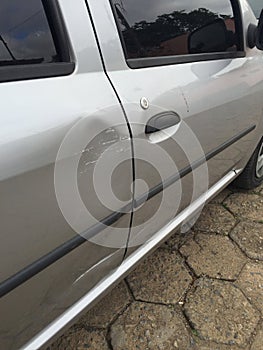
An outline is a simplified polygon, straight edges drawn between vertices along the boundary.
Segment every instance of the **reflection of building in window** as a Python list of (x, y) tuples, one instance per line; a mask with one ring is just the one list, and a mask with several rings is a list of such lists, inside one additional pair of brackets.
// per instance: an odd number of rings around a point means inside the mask
[[(160, 53), (162, 56), (173, 55), (184, 55), (189, 53), (188, 48), (188, 39), (190, 32), (189, 32), (187, 33), (186, 33), (166, 41), (161, 43), (160, 46)], [(233, 18), (228, 18), (224, 20), (226, 21), (225, 22), (227, 30), (231, 33), (228, 34), (235, 34), (235, 22)], [(236, 49), (236, 45), (230, 45), (229, 50), (234, 49)]]
[(188, 54), (188, 39), (189, 33), (187, 33), (177, 37), (164, 42), (160, 45), (162, 49), (163, 53), (163, 55), (181, 55)]

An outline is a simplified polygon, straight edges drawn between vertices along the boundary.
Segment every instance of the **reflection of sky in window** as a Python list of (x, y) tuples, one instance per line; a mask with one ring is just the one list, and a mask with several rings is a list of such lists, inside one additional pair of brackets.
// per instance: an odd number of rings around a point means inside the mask
[(151, 22), (155, 21), (158, 16), (171, 13), (175, 11), (180, 11), (184, 10), (187, 12), (200, 8), (204, 8), (208, 9), (213, 12), (232, 16), (232, 10), (231, 5), (229, 0), (188, 0), (117, 0), (117, 2), (120, 6), (124, 15), (128, 16), (130, 26), (137, 22), (144, 20)]
[(13, 27), (8, 30), (4, 35), (9, 35), (16, 39), (20, 39), (21, 40), (25, 38), (36, 28), (45, 28), (43, 18), (43, 14), (40, 12), (42, 11), (38, 11), (22, 21)]
[(254, 12), (257, 18), (259, 18), (261, 11), (263, 8), (263, 1), (261, 0), (248, 0), (248, 1)]
[[(29, 0), (25, 1), (17, 0), (1, 0), (0, 7), (0, 33), (5, 42), (7, 43), (8, 47), (16, 59), (28, 59), (41, 58), (47, 61), (50, 61), (52, 56), (56, 55), (54, 46), (45, 15), (41, 0)], [(10, 60), (11, 58), (3, 43), (1, 41), (0, 48), (0, 60)]]
[(0, 32), (3, 33), (7, 31), (13, 27), (22, 23), (27, 19), (28, 19), (36, 13), (41, 10), (42, 6), (41, 1), (37, 0), (29, 0), (25, 1), (17, 0), (1, 0), (0, 11), (1, 20), (0, 23)]

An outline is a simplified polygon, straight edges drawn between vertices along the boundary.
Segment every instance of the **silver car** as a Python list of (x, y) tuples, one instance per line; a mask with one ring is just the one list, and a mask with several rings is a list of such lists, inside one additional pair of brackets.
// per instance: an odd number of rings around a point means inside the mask
[(263, 15), (258, 19), (262, 5), (261, 1), (251, 0), (252, 9), (246, 0), (99, 0), (0, 0), (0, 94), (1, 98), (0, 131), (0, 206), (1, 221), (0, 269), (0, 349), (37, 349), (45, 347), (106, 293), (138, 263), (161, 244), (176, 228), (186, 232), (196, 221), (204, 205), (231, 182), (245, 190), (261, 185), (263, 177)]

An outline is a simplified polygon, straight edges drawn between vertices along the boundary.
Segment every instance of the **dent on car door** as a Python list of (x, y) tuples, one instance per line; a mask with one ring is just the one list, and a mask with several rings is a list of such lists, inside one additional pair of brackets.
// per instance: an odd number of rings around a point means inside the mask
[[(104, 73), (84, 0), (59, 1), (59, 13), (56, 1), (50, 2), (30, 0), (26, 6), (17, 0), (1, 1), (0, 10), (0, 93), (1, 97), (0, 132), (0, 211), (1, 215), (0, 276), (0, 307), (1, 311), (0, 328), (0, 348), (6, 350), (19, 348), (44, 328), (93, 287), (122, 262), (129, 231), (130, 215), (128, 210), (118, 211), (130, 201), (132, 176), (130, 135), (121, 107)], [(67, 34), (57, 31), (57, 22), (53, 23), (56, 34), (50, 30), (47, 18), (61, 20), (60, 11), (67, 28)], [(73, 46), (70, 56), (66, 46), (60, 47), (66, 36)], [(77, 62), (74, 73), (74, 64), (69, 62)], [(15, 16), (8, 16), (15, 10)]]
[[(261, 116), (262, 69), (259, 65), (256, 57), (250, 60), (245, 57), (245, 52), (241, 12), (238, 1), (223, 0), (219, 3), (208, 1), (189, 1), (125, 0), (101, 1), (90, 0), (89, 2), (107, 71), (110, 78), (116, 89), (123, 104), (133, 132), (135, 156), (135, 212), (133, 218), (133, 227), (130, 241), (130, 245), (140, 245), (162, 228), (182, 210), (225, 175), (239, 165), (244, 158), (256, 144), (254, 139), (258, 137), (258, 131), (253, 130), (259, 123)], [(146, 129), (153, 117), (161, 119), (164, 130), (147, 134)], [(195, 35), (196, 45), (189, 46), (190, 35)], [(200, 37), (198, 30), (206, 33), (204, 38)], [(217, 35), (211, 35), (216, 31)]]

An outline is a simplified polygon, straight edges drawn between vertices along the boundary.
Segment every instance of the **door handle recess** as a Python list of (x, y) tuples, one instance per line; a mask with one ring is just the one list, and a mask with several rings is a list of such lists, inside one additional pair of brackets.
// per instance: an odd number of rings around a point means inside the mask
[(180, 123), (181, 119), (177, 113), (171, 111), (167, 111), (167, 112), (160, 113), (152, 117), (148, 122), (145, 129), (145, 134), (150, 134), (158, 132), (158, 131), (170, 128)]

